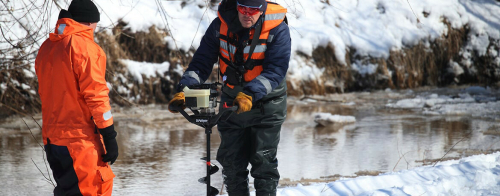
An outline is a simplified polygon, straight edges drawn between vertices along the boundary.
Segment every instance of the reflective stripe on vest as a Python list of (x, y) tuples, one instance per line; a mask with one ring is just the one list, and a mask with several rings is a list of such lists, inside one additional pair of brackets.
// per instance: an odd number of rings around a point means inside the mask
[(231, 53), (234, 55), (236, 51), (236, 46), (235, 46), (231, 44), (227, 44), (226, 41), (222, 40), (220, 40), (220, 47), (222, 47), (223, 51), (227, 52), (226, 53), (226, 56), (229, 56), (227, 55), (228, 51), (228, 46), (229, 46)]
[[(254, 53), (264, 53), (266, 51), (267, 47), (266, 45), (257, 45), (255, 49), (254, 48)], [(247, 54), (247, 56), (250, 50), (250, 46), (246, 46), (244, 49), (244, 54)]]
[[(248, 70), (244, 75), (244, 82), (249, 82), (259, 76), (263, 69), (262, 64), (267, 48), (267, 43), (271, 42), (274, 36), (269, 34), (271, 30), (281, 24), (284, 20), (287, 10), (287, 9), (277, 4), (267, 2), (268, 4), (264, 17), (264, 21), (259, 39), (259, 41), (250, 58), (249, 59), (250, 45), (246, 46), (243, 51), (243, 55), (244, 61), (251, 59), (257, 62), (252, 69)], [(230, 32), (228, 36), (228, 28), (227, 24), (218, 12), (219, 19), (221, 20), (220, 34), (219, 39), (220, 37), (220, 58), (224, 58), (219, 61), (221, 74), (224, 75), (226, 71), (227, 66), (226, 62), (235, 62), (234, 55), (236, 52), (236, 45), (228, 44), (226, 39), (230, 38), (234, 36), (234, 34)], [(268, 86), (266, 86), (269, 81), (266, 82), (267, 78), (261, 78), (260, 80), (269, 92)], [(255, 29), (251, 29), (249, 39), (252, 40), (255, 33)]]

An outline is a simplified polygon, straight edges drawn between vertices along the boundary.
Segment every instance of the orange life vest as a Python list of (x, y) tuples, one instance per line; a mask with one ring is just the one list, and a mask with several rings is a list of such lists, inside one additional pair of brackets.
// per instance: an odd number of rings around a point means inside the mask
[[(249, 66), (245, 66), (243, 78), (243, 82), (249, 82), (258, 76), (259, 76), (263, 69), (262, 65), (265, 57), (265, 52), (267, 48), (267, 43), (272, 41), (273, 37), (269, 34), (271, 30), (281, 24), (285, 20), (285, 16), (287, 9), (277, 4), (269, 2), (263, 19), (264, 20), (257, 44), (252, 53), (251, 46), (247, 45), (243, 50), (243, 61), (246, 63), (249, 59), (252, 61)], [(218, 12), (219, 19), (221, 20), (220, 33), (220, 42), (219, 61), (221, 74), (224, 76), (228, 67), (231, 62), (234, 66), (235, 60), (235, 55), (237, 47), (228, 40), (237, 39), (234, 32), (229, 32), (227, 23)], [(251, 28), (249, 39), (252, 40), (255, 34), (255, 28)], [(229, 87), (234, 88), (233, 85), (226, 83)], [(241, 67), (243, 65), (236, 65)]]

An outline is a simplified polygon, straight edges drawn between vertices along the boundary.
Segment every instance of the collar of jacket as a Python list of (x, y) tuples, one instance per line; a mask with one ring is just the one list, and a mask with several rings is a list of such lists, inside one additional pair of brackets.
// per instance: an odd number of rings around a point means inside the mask
[(81, 24), (69, 18), (62, 18), (57, 21), (56, 27), (54, 33), (50, 33), (49, 37), (51, 41), (58, 41), (63, 39), (68, 36), (77, 34), (81, 36), (86, 37), (92, 40), (94, 40), (94, 30), (91, 28), (87, 26)]

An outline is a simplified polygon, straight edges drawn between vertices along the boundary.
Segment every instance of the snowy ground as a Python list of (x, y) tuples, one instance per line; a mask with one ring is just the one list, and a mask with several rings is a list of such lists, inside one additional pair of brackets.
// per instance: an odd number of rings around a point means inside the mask
[(278, 191), (278, 195), (285, 196), (321, 196), (346, 195), (387, 196), (385, 195), (399, 196), (416, 195), (414, 196), (433, 195), (500, 195), (500, 152), (492, 154), (472, 156), (460, 160), (448, 161), (436, 164), (435, 166), (426, 166), (399, 172), (387, 173), (372, 177), (360, 177), (353, 179), (343, 179), (329, 183), (320, 183), (308, 186), (301, 186), (284, 188)]

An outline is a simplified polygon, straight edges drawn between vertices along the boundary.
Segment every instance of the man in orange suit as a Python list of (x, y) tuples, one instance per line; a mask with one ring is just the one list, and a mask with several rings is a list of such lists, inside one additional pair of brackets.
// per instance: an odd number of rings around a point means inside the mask
[(35, 63), (36, 72), (39, 83), (39, 92), (42, 103), (42, 115), (43, 121), (42, 134), (48, 161), (57, 185), (54, 190), (54, 196), (67, 195), (87, 195), (91, 196), (104, 195), (111, 195), (114, 175), (110, 167), (118, 157), (118, 146), (115, 138), (117, 133), (114, 129), (111, 108), (109, 101), (109, 90), (105, 80), (106, 56), (102, 49), (94, 42), (94, 33), (97, 23), (100, 19), (100, 14), (95, 4), (90, 0), (73, 0), (67, 10), (61, 10), (55, 30), (43, 44), (38, 53)]

